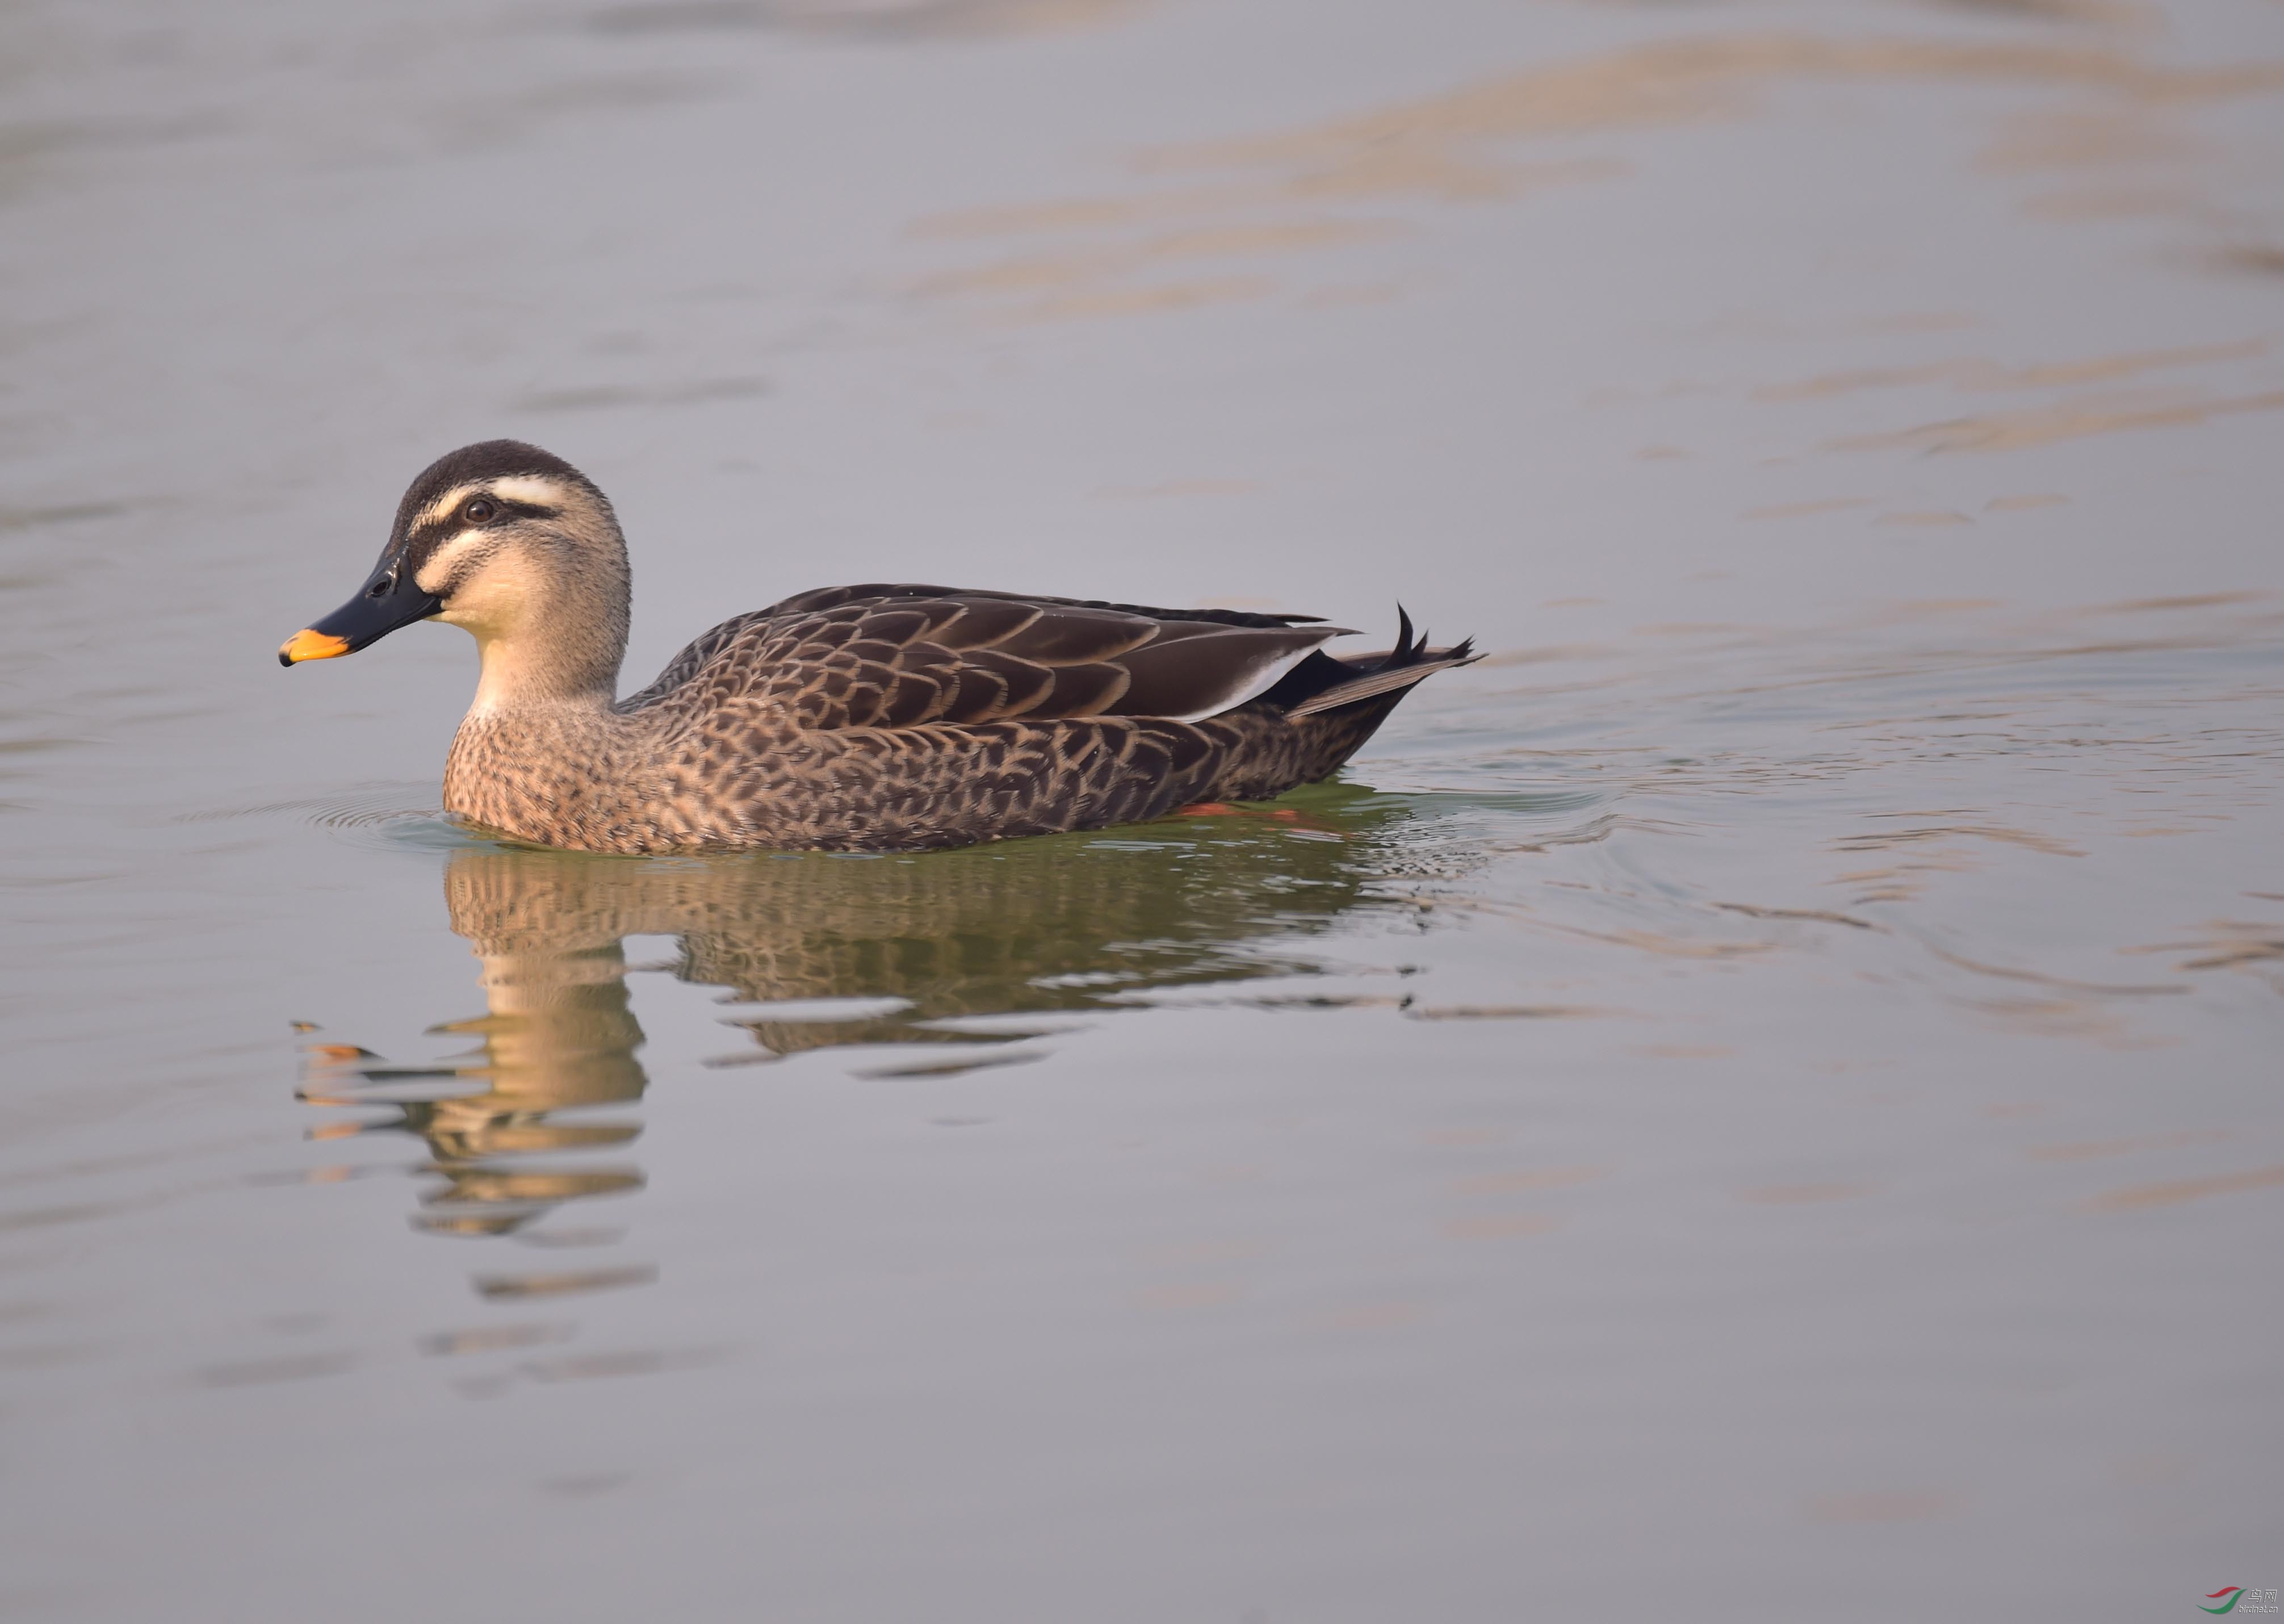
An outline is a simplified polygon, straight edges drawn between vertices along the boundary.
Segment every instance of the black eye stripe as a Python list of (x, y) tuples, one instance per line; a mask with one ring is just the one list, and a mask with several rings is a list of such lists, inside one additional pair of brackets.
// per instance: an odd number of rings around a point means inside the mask
[[(416, 574), (442, 543), (469, 529), (459, 508), (443, 517), (429, 519), (413, 527), (403, 549), (404, 567)], [(509, 500), (486, 493), (479, 493), (499, 511), (491, 522), (497, 524), (502, 517), (527, 519), (551, 519), (560, 517), (562, 509), (541, 504)]]
[(442, 527), (429, 526), (417, 530), (408, 541), (403, 553), (399, 567), (405, 575), (417, 576), (448, 536), (457, 533), (457, 527)]

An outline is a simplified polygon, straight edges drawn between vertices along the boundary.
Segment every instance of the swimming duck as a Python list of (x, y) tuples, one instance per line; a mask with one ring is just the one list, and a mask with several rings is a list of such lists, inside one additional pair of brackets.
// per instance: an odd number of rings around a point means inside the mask
[(1194, 803), (1268, 799), (1335, 772), (1420, 680), (1474, 659), (1469, 643), (1430, 650), (1403, 614), (1394, 651), (1335, 659), (1318, 645), (1349, 632), (1309, 616), (1168, 609), (913, 584), (872, 584), (815, 589), (720, 623), (682, 651), (651, 684), (624, 699), (615, 697), (629, 628), (630, 569), (622, 529), (603, 491), (566, 461), (528, 444), (497, 439), (456, 449), (426, 469), (407, 489), (376, 567), (355, 598), (284, 643), (282, 665), (347, 655), (415, 621), (436, 619), (469, 629), (481, 650), (480, 683), (445, 763), (444, 808), (465, 820), (532, 844), (622, 855), (774, 849), (911, 851), (1150, 820)]

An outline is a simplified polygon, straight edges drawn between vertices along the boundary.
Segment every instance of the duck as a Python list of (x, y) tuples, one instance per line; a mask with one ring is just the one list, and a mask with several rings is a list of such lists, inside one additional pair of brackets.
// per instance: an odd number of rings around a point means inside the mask
[(443, 810), (458, 821), (526, 845), (631, 856), (760, 851), (915, 852), (1152, 821), (1193, 806), (1267, 800), (1337, 772), (1421, 680), (1476, 660), (1471, 641), (1432, 649), (1400, 606), (1394, 649), (1335, 657), (1321, 645), (1354, 632), (1311, 616), (1216, 609), (1185, 610), (926, 584), (876, 583), (810, 589), (717, 624), (681, 651), (647, 687), (619, 698), (631, 599), (628, 548), (613, 505), (597, 484), (559, 457), (515, 440), (489, 440), (449, 452), (408, 487), (378, 562), (354, 597), (283, 643), (283, 666), (353, 654), (414, 621), (441, 621), (473, 634), (481, 660), (476, 691), (444, 763)]

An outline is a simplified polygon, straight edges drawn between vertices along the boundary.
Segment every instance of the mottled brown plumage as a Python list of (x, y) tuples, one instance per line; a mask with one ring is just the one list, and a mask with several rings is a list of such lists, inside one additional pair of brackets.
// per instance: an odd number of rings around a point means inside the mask
[(472, 822), (536, 844), (630, 854), (755, 849), (915, 850), (1146, 820), (1194, 801), (1264, 799), (1336, 771), (1418, 680), (1471, 659), (1468, 645), (1430, 651), (1404, 629), (1394, 651), (1340, 660), (1318, 647), (1342, 631), (1299, 616), (1170, 610), (921, 585), (882, 584), (814, 590), (718, 625), (685, 648), (647, 688), (614, 699), (625, 638), (628, 576), (623, 541), (606, 498), (575, 469), (534, 447), (494, 441), (451, 453), (416, 480), (364, 594), (286, 644), (284, 661), (353, 652), (413, 619), (438, 617), (469, 628), (483, 650), (483, 679), (446, 762), (445, 806)]

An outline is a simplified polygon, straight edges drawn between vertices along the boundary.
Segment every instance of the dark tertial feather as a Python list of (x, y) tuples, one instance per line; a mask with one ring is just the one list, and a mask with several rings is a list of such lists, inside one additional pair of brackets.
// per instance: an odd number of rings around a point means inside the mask
[(1153, 620), (1123, 613), (1058, 606), (1044, 607), (1021, 629), (991, 645), (1005, 654), (1052, 666), (1091, 663), (1116, 657), (1150, 642), (1158, 636), (1162, 627)]
[(1177, 626), (1176, 636), (1154, 642), (1120, 659), (1134, 679), (1120, 707), (1123, 714), (1193, 718), (1227, 708), (1257, 694), (1280, 666), (1314, 648), (1326, 637), (1323, 629), (1206, 629), (1197, 635), (1180, 635), (1189, 629)]

